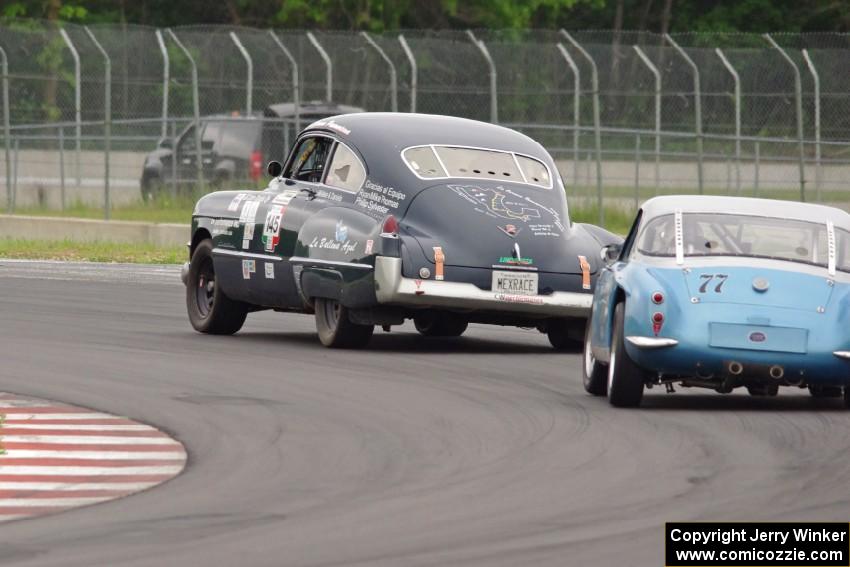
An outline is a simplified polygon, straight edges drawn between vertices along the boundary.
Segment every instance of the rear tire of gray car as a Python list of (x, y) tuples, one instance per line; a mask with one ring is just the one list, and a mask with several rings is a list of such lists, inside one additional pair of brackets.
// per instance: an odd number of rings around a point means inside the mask
[(468, 322), (459, 316), (450, 313), (426, 312), (415, 315), (413, 320), (415, 327), (420, 334), (427, 337), (459, 337), (465, 332), (468, 326)]
[(374, 330), (374, 325), (361, 325), (353, 323), (349, 318), (348, 309), (335, 300), (323, 298), (315, 298), (315, 312), (316, 326), (320, 341), (325, 346), (331, 348), (361, 348), (367, 345), (371, 338)]
[(585, 326), (581, 325), (581, 320), (565, 319), (559, 320), (551, 320), (547, 326), (546, 331), (550, 344), (557, 350), (567, 352), (577, 353), (582, 350), (584, 342), (582, 332)]
[(586, 328), (583, 353), (583, 384), (586, 391), (595, 396), (605, 396), (607, 393), (607, 366), (597, 361), (592, 352), (591, 345), (590, 319), (588, 319), (588, 323)]
[(624, 316), (625, 304), (621, 302), (616, 306), (614, 314), (614, 326), (608, 372), (607, 392), (610, 404), (617, 407), (637, 407), (641, 403), (645, 385), (645, 372), (631, 360), (625, 348), (624, 333)]
[(809, 385), (808, 388), (812, 397), (819, 398), (837, 398), (842, 396), (842, 386)]
[(850, 386), (845, 386), (843, 389), (843, 395), (844, 407), (850, 409)]
[(746, 386), (749, 395), (754, 397), (777, 396), (778, 394), (779, 384), (766, 384), (764, 385), (756, 385)]
[(201, 333), (223, 335), (231, 335), (240, 330), (246, 319), (248, 310), (245, 304), (228, 298), (217, 284), (212, 255), (212, 242), (207, 239), (199, 243), (194, 250), (189, 267), (186, 289), (186, 301), (188, 315), (193, 328)]
[(157, 175), (152, 175), (142, 179), (141, 184), (141, 194), (144, 202), (149, 202), (159, 196), (163, 190), (163, 183), (161, 178)]

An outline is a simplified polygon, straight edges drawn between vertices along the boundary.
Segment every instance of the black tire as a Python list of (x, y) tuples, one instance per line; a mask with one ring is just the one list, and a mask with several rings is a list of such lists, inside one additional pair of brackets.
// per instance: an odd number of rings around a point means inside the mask
[(212, 251), (212, 242), (207, 239), (199, 243), (192, 254), (187, 280), (186, 291), (187, 312), (193, 328), (201, 333), (223, 335), (231, 335), (240, 330), (246, 318), (248, 310), (246, 304), (228, 298), (216, 283)]
[(608, 368), (607, 387), (608, 398), (611, 405), (618, 407), (637, 407), (641, 403), (645, 385), (644, 373), (629, 357), (625, 349), (624, 336), (624, 314), (625, 304), (621, 302), (616, 306), (614, 314), (614, 325), (610, 357)]
[(813, 385), (809, 385), (808, 388), (812, 397), (819, 398), (837, 398), (842, 397), (842, 386)]
[(141, 184), (141, 195), (144, 202), (149, 202), (157, 198), (162, 194), (164, 186), (161, 178), (157, 175), (151, 175), (142, 179)]
[(450, 313), (431, 312), (427, 311), (416, 314), (413, 319), (415, 327), (420, 334), (427, 337), (459, 337), (465, 332), (468, 326), (468, 321), (454, 314)]
[(562, 320), (551, 320), (547, 326), (546, 333), (550, 343), (555, 349), (560, 351), (577, 353), (582, 351), (584, 343), (584, 338), (582, 332), (584, 328), (581, 324), (581, 320), (575, 320), (566, 319)]
[(592, 353), (591, 346), (590, 319), (588, 319), (588, 323), (586, 328), (583, 352), (583, 384), (586, 391), (595, 396), (605, 396), (607, 393), (607, 366), (597, 361)]
[(843, 397), (844, 407), (850, 409), (850, 386), (844, 386), (843, 391)]
[(367, 345), (371, 338), (374, 330), (374, 325), (361, 325), (352, 323), (348, 315), (348, 309), (335, 300), (322, 298), (315, 298), (315, 312), (316, 326), (320, 341), (325, 346), (331, 348), (361, 348)]

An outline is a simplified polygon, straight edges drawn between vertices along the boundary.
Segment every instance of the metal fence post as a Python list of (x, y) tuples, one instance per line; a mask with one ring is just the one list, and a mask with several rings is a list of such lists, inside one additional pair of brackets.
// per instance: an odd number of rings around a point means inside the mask
[(661, 76), (660, 72), (644, 52), (638, 45), (632, 46), (640, 58), (654, 76), (655, 84), (655, 187), (657, 196), (660, 189), (660, 167), (661, 145), (661, 97), (662, 93)]
[(685, 61), (691, 69), (693, 73), (694, 97), (695, 121), (696, 146), (698, 165), (697, 163), (698, 190), (701, 195), (704, 191), (704, 164), (702, 115), (700, 73), (698, 67), (691, 57), (673, 39), (668, 33), (663, 36)]
[(167, 125), (168, 121), (169, 86), (170, 78), (170, 63), (167, 50), (163, 39), (161, 30), (156, 30), (155, 34), (160, 51), (163, 59), (162, 108), (162, 120), (161, 137), (164, 138), (168, 135)]
[(64, 156), (64, 126), (59, 126), (58, 131), (59, 159), (60, 173), (60, 190), (61, 210), (64, 211), (66, 207), (66, 188), (65, 169), (64, 165), (65, 161)]
[[(182, 43), (172, 30), (168, 28), (167, 32), (178, 47), (184, 54), (190, 62), (192, 81), (193, 115), (195, 127), (196, 159), (196, 171), (198, 188), (203, 191), (204, 187), (201, 138), (201, 132), (198, 79), (198, 73), (197, 66), (194, 59), (189, 51)], [(175, 160), (177, 158), (176, 147), (173, 155)]]
[(801, 75), (799, 69), (793, 60), (781, 46), (779, 46), (769, 34), (764, 34), (763, 36), (769, 44), (777, 50), (791, 67), (794, 73), (795, 83), (796, 114), (799, 157), (800, 200), (805, 203), (805, 149), (803, 125), (802, 96), (802, 86)]
[(387, 64), (390, 71), (391, 106), (392, 112), (398, 112), (397, 79), (397, 75), (395, 66), (391, 59), (386, 54), (382, 48), (373, 40), (366, 31), (361, 31), (362, 36), (378, 53)]
[(574, 96), (573, 119), (574, 130), (573, 131), (573, 152), (574, 174), (574, 185), (578, 186), (578, 169), (580, 150), (580, 70), (567, 50), (562, 43), (557, 43), (557, 48), (567, 63), (570, 68), (574, 78)]
[(171, 146), (172, 150), (171, 155), (172, 155), (171, 164), (171, 189), (172, 197), (176, 197), (177, 193), (177, 184), (178, 180), (177, 167), (177, 125), (176, 120), (172, 120), (170, 124), (172, 145)]
[(10, 149), (11, 141), (10, 113), (9, 92), (9, 83), (8, 60), (5, 50), (0, 46), (0, 59), (2, 75), (3, 120), (4, 140), (5, 167), (7, 206), (8, 212), (11, 213), (13, 209), (12, 202), (12, 191), (11, 178), (12, 178)]
[(759, 141), (755, 141), (754, 146), (754, 195), (758, 197), (760, 190), (760, 145)]
[(802, 55), (806, 62), (814, 83), (814, 111), (815, 151), (816, 170), (815, 175), (816, 197), (818, 202), (822, 202), (821, 189), (822, 175), (821, 130), (820, 82), (819, 75), (809, 54), (807, 49), (802, 49)]
[(715, 51), (725, 67), (728, 70), (734, 81), (734, 102), (735, 124), (735, 139), (736, 173), (736, 195), (740, 195), (741, 187), (741, 87), (739, 74), (737, 72), (720, 48), (716, 48)]
[(289, 62), (292, 68), (293, 101), (294, 107), (294, 117), (296, 130), (300, 132), (300, 94), (299, 71), (297, 62), (289, 50), (278, 37), (273, 30), (269, 30), (269, 34), (275, 43), (281, 50)]
[(599, 90), (598, 69), (596, 63), (587, 51), (565, 30), (561, 28), (560, 33), (578, 50), (591, 66), (591, 70), (593, 103), (593, 113), (595, 144), (597, 181), (597, 202), (599, 210), (599, 218), (600, 226), (605, 226), (602, 187), (602, 168), (601, 145), (600, 107), (599, 98)]
[(398, 40), (409, 62), (411, 69), (411, 79), (410, 112), (415, 114), (416, 110), (417, 97), (418, 75), (418, 69), (416, 60), (412, 51), (403, 35), (399, 33)]
[(327, 102), (331, 102), (333, 98), (333, 70), (331, 58), (316, 38), (312, 32), (307, 32), (306, 35), (311, 44), (317, 49), (325, 64), (326, 68), (326, 96)]
[(246, 62), (247, 72), (246, 114), (251, 116), (252, 112), (253, 74), (253, 62), (249, 53), (239, 39), (235, 32), (231, 31), (229, 35), (231, 39), (238, 49)]
[(636, 134), (635, 139), (635, 167), (634, 190), (634, 203), (636, 211), (639, 207), (640, 177), (641, 147), (641, 138), (640, 134)]
[(497, 87), (497, 71), (493, 60), (486, 46), (483, 41), (477, 39), (472, 30), (466, 30), (468, 37), (481, 53), (487, 63), (489, 68), (490, 88), (490, 121), (494, 124), (498, 124), (498, 110)]
[(75, 158), (76, 166), (76, 184), (78, 188), (81, 184), (81, 138), (82, 134), (81, 115), (81, 67), (79, 54), (64, 28), (60, 28), (60, 34), (72, 55), (75, 65), (75, 101), (76, 141), (76, 154)]
[(107, 52), (87, 26), (84, 29), (95, 46), (100, 52), (104, 58), (105, 69), (104, 118), (104, 212), (105, 220), (109, 220), (111, 211), (110, 192), (110, 162), (111, 140), (111, 60)]

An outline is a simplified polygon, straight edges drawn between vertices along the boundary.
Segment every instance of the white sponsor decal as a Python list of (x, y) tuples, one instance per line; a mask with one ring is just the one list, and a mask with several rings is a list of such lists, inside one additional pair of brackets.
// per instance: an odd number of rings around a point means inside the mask
[(243, 249), (247, 249), (250, 247), (250, 243), (253, 238), (254, 234), (254, 228), (255, 228), (253, 223), (247, 223), (244, 225), (243, 242), (243, 246), (242, 244)]
[(372, 239), (370, 239), (366, 241), (364, 252), (365, 255), (369, 255), (372, 253), (373, 249), (373, 243), (374, 243)]
[(338, 250), (347, 255), (355, 251), (359, 243), (347, 240), (343, 242), (330, 238), (324, 238), (314, 237), (308, 247), (316, 249)]
[(538, 296), (520, 295), (512, 294), (496, 293), (494, 296), (496, 300), (507, 302), (540, 305), (544, 304), (544, 299)]
[(254, 223), (259, 206), (261, 202), (254, 200), (244, 203), (244, 205), (240, 213), (239, 221), (243, 223)]
[(242, 271), (243, 279), (251, 279), (251, 274), (256, 272), (256, 260), (248, 260), (242, 259)]
[(280, 204), (286, 206), (298, 193), (298, 189), (286, 189), (275, 197), (272, 201), (275, 204)]
[(241, 203), (245, 199), (246, 195), (241, 193), (233, 197), (228, 207), (228, 211), (234, 212), (238, 210)]
[(331, 129), (346, 135), (350, 135), (351, 130), (331, 120), (321, 120), (312, 124), (311, 127), (319, 127), (323, 126), (327, 128)]
[(273, 205), (270, 208), (265, 219), (262, 240), (264, 244), (264, 249), (270, 252), (274, 251), (279, 241), (279, 236), (282, 218), (285, 209), (283, 205)]
[(264, 267), (265, 275), (266, 279), (275, 279), (275, 275), (274, 264), (270, 262), (266, 262), (264, 263)]
[(239, 226), (239, 222), (229, 219), (216, 219), (212, 221), (211, 231), (213, 237), (221, 235), (232, 235), (232, 229)]
[(383, 186), (367, 179), (362, 190), (358, 193), (355, 204), (369, 211), (373, 211), (381, 214), (385, 214), (391, 209), (397, 209), (402, 201), (406, 199), (407, 195), (390, 187)]

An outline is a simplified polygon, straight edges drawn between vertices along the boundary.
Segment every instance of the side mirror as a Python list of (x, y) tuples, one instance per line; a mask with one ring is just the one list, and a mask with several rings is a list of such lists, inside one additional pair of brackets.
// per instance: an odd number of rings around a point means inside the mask
[(600, 253), (602, 260), (607, 264), (613, 263), (620, 257), (622, 250), (622, 244), (610, 244), (610, 245), (603, 247)]
[(269, 175), (273, 178), (275, 178), (281, 175), (283, 168), (282, 164), (277, 161), (270, 161), (267, 166), (267, 171)]
[(170, 149), (173, 148), (173, 141), (172, 139), (167, 137), (162, 137), (164, 138), (160, 138), (157, 144), (160, 148)]

